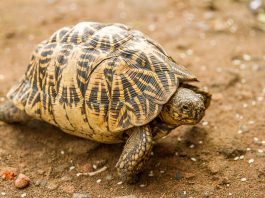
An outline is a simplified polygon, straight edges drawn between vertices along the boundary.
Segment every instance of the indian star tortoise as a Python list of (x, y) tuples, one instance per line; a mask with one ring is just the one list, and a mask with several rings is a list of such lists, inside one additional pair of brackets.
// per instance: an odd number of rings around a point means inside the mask
[(202, 119), (210, 103), (211, 95), (188, 82), (197, 81), (196, 77), (174, 61), (163, 49), (160, 45), (139, 31), (130, 28), (122, 24), (105, 24), (93, 22), (83, 22), (76, 25), (60, 29), (49, 38), (38, 45), (32, 55), (26, 72), (20, 81), (14, 85), (7, 95), (9, 100), (0, 107), (0, 120), (9, 123), (24, 123), (32, 118), (42, 120), (58, 127), (67, 133), (103, 143), (113, 143), (126, 142), (124, 149), (116, 165), (119, 175), (123, 181), (132, 182), (142, 170), (151, 153), (155, 141), (167, 135), (173, 129), (181, 125), (194, 125)]

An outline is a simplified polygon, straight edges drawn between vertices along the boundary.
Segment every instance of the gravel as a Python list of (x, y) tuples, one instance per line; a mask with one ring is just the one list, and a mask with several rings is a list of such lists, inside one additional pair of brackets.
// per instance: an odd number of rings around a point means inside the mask
[(23, 174), (19, 174), (15, 181), (14, 182), (15, 187), (21, 189), (25, 188), (26, 187), (30, 184), (30, 180), (28, 176), (27, 178), (27, 176)]

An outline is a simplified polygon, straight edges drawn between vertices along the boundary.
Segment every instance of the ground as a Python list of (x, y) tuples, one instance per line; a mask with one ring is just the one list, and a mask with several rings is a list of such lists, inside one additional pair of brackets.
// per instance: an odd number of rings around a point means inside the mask
[[(265, 33), (258, 28), (255, 17), (248, 9), (246, 1), (216, 0), (214, 6), (209, 1), (183, 0), (144, 0), (109, 1), (105, 0), (45, 0), (41, 1), (31, 0), (12, 1), (8, 0), (0, 0), (0, 101), (4, 103), (6, 93), (25, 71), (31, 52), (38, 43), (43, 40), (60, 27), (77, 23), (81, 21), (120, 22), (140, 30), (159, 42), (172, 57), (179, 63), (185, 66), (200, 79), (199, 85), (213, 94), (213, 100), (202, 122), (196, 126), (181, 127), (175, 130), (166, 138), (157, 143), (152, 159), (148, 164), (138, 184), (132, 185), (121, 184), (114, 168), (124, 145), (97, 145), (96, 143), (68, 135), (56, 128), (40, 122), (34, 121), (25, 126), (0, 123), (0, 172), (11, 168), (30, 177), (30, 185), (23, 189), (16, 189), (13, 180), (0, 179), (0, 197), (72, 197), (74, 193), (86, 194), (90, 197), (112, 197), (130, 195), (137, 197), (217, 197), (244, 197), (263, 198), (265, 194), (265, 98)], [(104, 171), (94, 176), (83, 175), (79, 173), (97, 170), (104, 166), (108, 168)]]

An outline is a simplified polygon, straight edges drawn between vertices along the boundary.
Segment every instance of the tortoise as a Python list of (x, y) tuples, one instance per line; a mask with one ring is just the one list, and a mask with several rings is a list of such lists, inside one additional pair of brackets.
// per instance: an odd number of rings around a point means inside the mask
[(178, 64), (169, 56), (157, 42), (138, 31), (121, 24), (107, 24), (92, 22), (81, 22), (76, 25), (62, 28), (57, 31), (49, 38), (39, 44), (33, 52), (27, 69), (23, 77), (11, 89), (7, 95), (8, 100), (0, 108), (0, 120), (9, 123), (24, 123), (32, 119), (39, 119), (56, 126), (67, 133), (103, 143), (115, 143), (126, 142), (124, 148), (116, 166), (119, 175), (124, 182), (132, 183), (143, 169), (145, 163), (150, 157), (154, 143), (167, 135), (174, 129), (181, 125), (194, 125), (201, 121), (210, 103), (211, 94), (190, 83), (198, 81), (196, 77), (188, 71), (185, 67)]

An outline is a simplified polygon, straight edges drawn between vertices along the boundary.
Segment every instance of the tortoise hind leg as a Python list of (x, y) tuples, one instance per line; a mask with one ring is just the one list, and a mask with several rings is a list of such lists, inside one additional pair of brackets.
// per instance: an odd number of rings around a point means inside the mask
[(137, 176), (137, 174), (141, 172), (143, 168), (145, 163), (150, 157), (153, 145), (151, 130), (148, 124), (147, 126), (137, 127), (133, 128), (130, 136), (126, 143), (126, 144), (117, 164), (116, 163), (116, 167), (121, 178), (124, 182), (132, 183), (136, 182)]
[(2, 121), (8, 123), (24, 123), (30, 120), (30, 117), (24, 112), (26, 111), (19, 110), (11, 101), (7, 101), (7, 102), (0, 106), (0, 121)]

